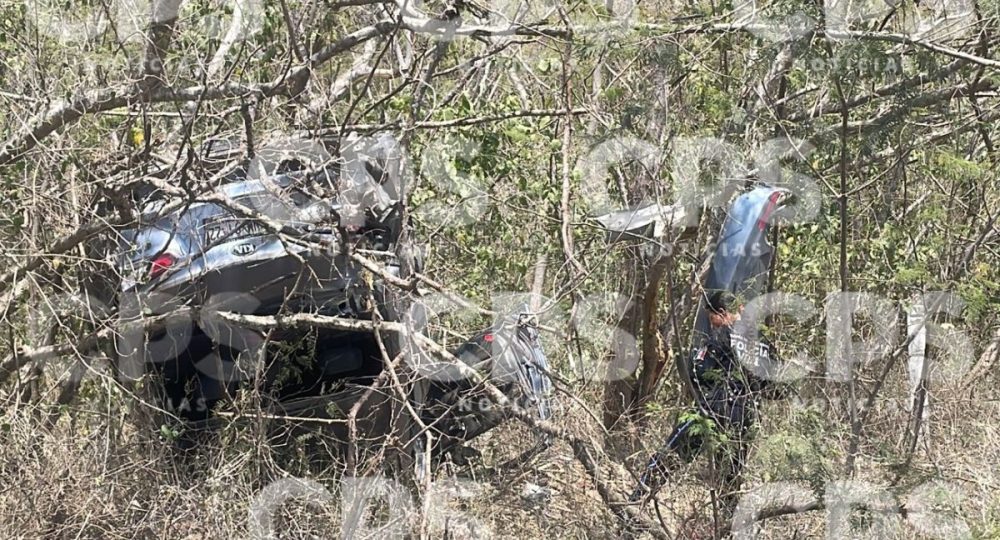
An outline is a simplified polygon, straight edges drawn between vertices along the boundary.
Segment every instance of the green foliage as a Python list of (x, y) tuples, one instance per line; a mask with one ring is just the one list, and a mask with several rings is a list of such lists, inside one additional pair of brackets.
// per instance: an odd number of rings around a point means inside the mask
[(165, 424), (161, 424), (159, 432), (160, 436), (166, 441), (170, 443), (176, 442), (182, 434), (180, 430), (175, 426)]
[(977, 181), (981, 179), (987, 171), (983, 164), (971, 161), (953, 153), (945, 150), (938, 150), (928, 155), (925, 159), (930, 168), (929, 173), (941, 175), (945, 179), (963, 181)]
[(809, 408), (794, 410), (787, 424), (781, 421), (781, 427), (761, 440), (757, 449), (756, 458), (759, 462), (759, 470), (764, 481), (788, 481), (803, 480), (809, 483), (814, 491), (822, 492), (826, 482), (832, 478), (835, 473), (835, 465), (836, 453), (828, 443), (829, 429), (828, 421), (819, 409)]
[(725, 429), (720, 429), (719, 425), (709, 417), (702, 414), (696, 411), (688, 411), (681, 414), (678, 420), (679, 423), (693, 422), (687, 432), (692, 436), (702, 438), (705, 444), (708, 449), (720, 448), (730, 440), (730, 438)]

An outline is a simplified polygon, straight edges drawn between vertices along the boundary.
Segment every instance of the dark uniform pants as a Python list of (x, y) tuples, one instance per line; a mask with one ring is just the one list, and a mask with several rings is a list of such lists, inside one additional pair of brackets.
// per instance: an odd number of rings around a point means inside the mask
[(731, 492), (739, 488), (739, 478), (748, 453), (750, 429), (754, 422), (751, 399), (744, 396), (728, 396), (716, 395), (707, 401), (708, 410), (701, 413), (702, 418), (690, 418), (679, 423), (670, 434), (662, 447), (651, 458), (640, 479), (640, 484), (632, 495), (631, 500), (638, 501), (644, 492), (652, 489), (666, 478), (672, 470), (673, 455), (678, 456), (683, 463), (689, 463), (695, 459), (705, 445), (706, 433), (712, 423), (728, 440), (718, 448), (714, 455), (724, 483), (724, 491)]

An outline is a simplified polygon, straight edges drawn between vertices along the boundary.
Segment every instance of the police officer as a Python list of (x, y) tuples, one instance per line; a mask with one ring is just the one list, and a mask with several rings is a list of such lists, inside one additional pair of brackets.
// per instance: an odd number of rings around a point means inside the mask
[[(768, 387), (768, 382), (756, 377), (745, 368), (733, 347), (732, 326), (740, 317), (743, 306), (737, 303), (735, 296), (727, 291), (715, 291), (707, 296), (708, 317), (710, 328), (703, 344), (696, 352), (693, 360), (695, 389), (697, 395), (694, 410), (682, 416), (663, 447), (653, 455), (641, 475), (639, 484), (629, 499), (634, 502), (656, 489), (678, 465), (677, 458), (684, 463), (691, 463), (706, 443), (706, 436), (714, 433), (725, 436), (726, 443), (718, 445), (715, 456), (721, 466), (725, 491), (731, 492), (738, 488), (740, 474), (749, 448), (750, 431), (754, 424), (758, 399)], [(762, 346), (769, 354), (773, 354), (773, 348), (761, 338)], [(737, 335), (737, 341), (747, 345)]]

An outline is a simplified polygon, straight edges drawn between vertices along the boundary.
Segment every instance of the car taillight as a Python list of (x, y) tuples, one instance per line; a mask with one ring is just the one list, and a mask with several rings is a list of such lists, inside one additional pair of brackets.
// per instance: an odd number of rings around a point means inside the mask
[(150, 264), (149, 275), (151, 279), (159, 277), (176, 263), (176, 257), (166, 253), (162, 253), (152, 260)]
[(770, 195), (767, 203), (757, 223), (758, 229), (762, 231), (765, 230), (775, 209), (777, 208), (778, 202), (782, 194), (781, 192), (775, 192)]

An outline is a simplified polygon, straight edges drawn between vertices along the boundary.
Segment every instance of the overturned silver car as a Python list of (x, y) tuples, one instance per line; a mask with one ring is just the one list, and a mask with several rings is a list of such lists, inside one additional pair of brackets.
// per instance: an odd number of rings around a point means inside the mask
[[(113, 258), (119, 274), (117, 306), (124, 319), (179, 312), (187, 314), (156, 328), (121, 333), (116, 344), (122, 373), (134, 377), (153, 373), (162, 407), (193, 427), (209, 420), (242, 390), (251, 386), (265, 398), (264, 409), (284, 416), (341, 419), (360, 401), (366, 404), (371, 429), (383, 429), (390, 420), (383, 400), (366, 398), (366, 390), (384, 382), (387, 363), (402, 367), (423, 354), (419, 335), (426, 320), (418, 304), (402, 291), (421, 270), (421, 256), (409, 241), (405, 212), (405, 163), (393, 138), (386, 135), (349, 140), (334, 159), (320, 143), (292, 139), (247, 159), (228, 161), (201, 183), (179, 186), (167, 178), (153, 179), (141, 194), (139, 226), (121, 231)], [(523, 311), (507, 315), (451, 352), (463, 363), (488, 376), (513, 401), (545, 419), (550, 415), (548, 365), (531, 315)], [(439, 435), (436, 446), (440, 451), (465, 442), (500, 423), (507, 415), (503, 410), (466, 407), (482, 388), (464, 376), (433, 377), (417, 369), (404, 370), (411, 404)]]

